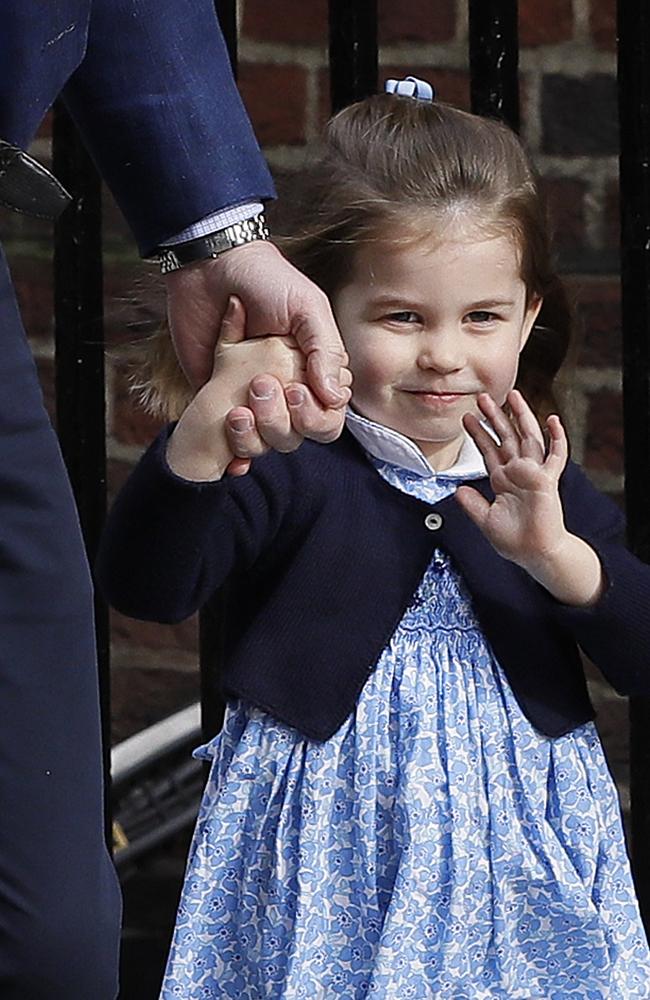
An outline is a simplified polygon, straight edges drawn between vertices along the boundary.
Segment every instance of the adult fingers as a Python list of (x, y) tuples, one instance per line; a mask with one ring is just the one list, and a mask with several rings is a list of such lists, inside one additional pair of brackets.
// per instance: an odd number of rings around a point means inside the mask
[(235, 407), (227, 413), (224, 423), (226, 436), (229, 447), (235, 458), (249, 459), (258, 457), (268, 451), (268, 446), (260, 436), (256, 427), (254, 415), (248, 407)]
[[(285, 388), (285, 393), (294, 430), (300, 435), (322, 443), (328, 443), (336, 439), (340, 434), (343, 428), (345, 416), (344, 407), (338, 408), (325, 407), (314, 394), (309, 387), (298, 383), (292, 383)], [(349, 388), (342, 388), (344, 403), (349, 400), (351, 394)]]
[(304, 439), (294, 428), (281, 383), (275, 378), (269, 375), (260, 375), (252, 380), (249, 389), (249, 406), (254, 415), (257, 433), (268, 446), (280, 452), (289, 452), (297, 449)]
[(340, 407), (346, 405), (343, 391), (342, 373), (347, 370), (347, 356), (328, 301), (322, 292), (315, 289), (317, 295), (316, 306), (307, 313), (293, 318), (292, 333), (306, 359), (308, 385), (320, 402), (328, 407)]

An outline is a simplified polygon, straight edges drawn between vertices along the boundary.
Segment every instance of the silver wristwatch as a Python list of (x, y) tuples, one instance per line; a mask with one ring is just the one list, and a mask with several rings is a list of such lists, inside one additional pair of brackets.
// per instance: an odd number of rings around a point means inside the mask
[(270, 236), (264, 214), (260, 213), (249, 219), (234, 223), (219, 231), (168, 247), (162, 246), (157, 249), (155, 258), (160, 265), (162, 274), (170, 273), (192, 263), (216, 257), (228, 250), (258, 240), (268, 240)]

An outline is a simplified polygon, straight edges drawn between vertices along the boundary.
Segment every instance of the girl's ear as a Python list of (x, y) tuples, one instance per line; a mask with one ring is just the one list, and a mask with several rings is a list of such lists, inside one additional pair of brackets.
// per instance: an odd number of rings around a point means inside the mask
[(543, 298), (540, 296), (534, 296), (530, 301), (526, 309), (524, 316), (521, 333), (520, 346), (519, 350), (522, 351), (529, 337), (543, 303)]

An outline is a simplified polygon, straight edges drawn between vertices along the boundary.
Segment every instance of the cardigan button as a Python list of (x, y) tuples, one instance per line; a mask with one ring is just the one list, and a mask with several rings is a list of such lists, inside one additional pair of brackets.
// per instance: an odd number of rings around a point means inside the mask
[(434, 531), (439, 530), (443, 524), (443, 518), (438, 512), (430, 512), (425, 518), (424, 523), (427, 529)]

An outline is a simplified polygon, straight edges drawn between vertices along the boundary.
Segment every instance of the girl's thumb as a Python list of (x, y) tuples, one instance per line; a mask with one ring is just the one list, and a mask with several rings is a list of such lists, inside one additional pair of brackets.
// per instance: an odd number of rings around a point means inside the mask
[(243, 303), (237, 296), (231, 295), (228, 299), (226, 310), (222, 318), (221, 325), (218, 337), (218, 344), (237, 343), (245, 340), (246, 315)]

